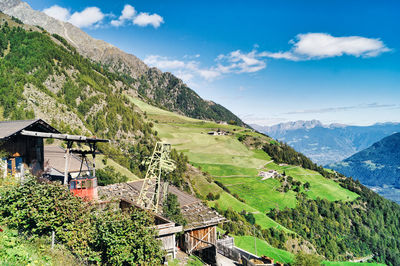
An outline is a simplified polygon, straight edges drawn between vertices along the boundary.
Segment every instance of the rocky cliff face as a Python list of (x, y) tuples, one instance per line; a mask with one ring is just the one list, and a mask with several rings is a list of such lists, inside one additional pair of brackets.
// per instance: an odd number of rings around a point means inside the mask
[[(26, 24), (42, 27), (51, 34), (55, 33), (66, 39), (69, 43), (75, 47), (80, 54), (104, 65), (109, 66), (111, 70), (129, 75), (132, 79), (131, 87), (139, 91), (143, 96), (154, 104), (167, 109), (190, 117), (203, 119), (227, 121), (232, 120), (241, 125), (245, 125), (240, 119), (227, 109), (217, 104), (209, 104), (210, 102), (204, 100), (188, 87), (179, 79), (170, 73), (165, 73), (155, 68), (149, 68), (145, 63), (135, 56), (124, 52), (118, 48), (101, 40), (94, 39), (77, 27), (69, 23), (60, 21), (48, 16), (42, 12), (33, 9), (26, 3), (19, 0), (2, 0), (0, 3), (0, 10), (4, 13), (17, 18)], [(131, 94), (135, 95), (137, 91), (132, 91)]]

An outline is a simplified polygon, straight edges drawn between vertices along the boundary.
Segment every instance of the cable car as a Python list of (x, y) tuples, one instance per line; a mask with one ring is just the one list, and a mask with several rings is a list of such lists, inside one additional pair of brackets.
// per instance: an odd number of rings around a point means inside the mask
[(97, 177), (87, 176), (85, 177), (79, 177), (75, 178), (70, 181), (69, 186), (70, 191), (74, 194), (74, 196), (80, 197), (88, 201), (92, 200), (96, 200), (98, 199), (97, 188)]

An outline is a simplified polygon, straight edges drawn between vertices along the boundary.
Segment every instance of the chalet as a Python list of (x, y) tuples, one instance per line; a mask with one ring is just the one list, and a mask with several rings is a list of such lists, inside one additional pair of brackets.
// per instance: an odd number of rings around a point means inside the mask
[(60, 133), (60, 132), (39, 118), (34, 120), (12, 121), (4, 121), (0, 122), (0, 151), (4, 151), (8, 154), (6, 158), (1, 158), (2, 160), (3, 171), (4, 175), (9, 174), (19, 177), (23, 177), (26, 170), (30, 169), (33, 174), (39, 174), (43, 172), (44, 168), (44, 148), (43, 139), (31, 136), (27, 136), (23, 134), (23, 130), (47, 133)]
[[(184, 192), (173, 186), (169, 186), (168, 192), (176, 195), (181, 208), (181, 212), (187, 223), (183, 228), (183, 233), (178, 240), (177, 246), (182, 250), (190, 254), (203, 251), (210, 248), (214, 248), (214, 253), (217, 240), (217, 232), (216, 227), (217, 225), (226, 221), (226, 219), (215, 211), (211, 209), (195, 197)], [(127, 199), (132, 202), (136, 202), (140, 192), (144, 180), (135, 181), (126, 183), (114, 184), (98, 188), (99, 198), (110, 199), (114, 198)], [(170, 255), (175, 257), (175, 253)]]
[(227, 135), (229, 132), (218, 129), (217, 131), (210, 131), (209, 130), (208, 135), (216, 135), (220, 136)]
[(264, 180), (277, 177), (282, 176), (275, 170), (270, 170), (266, 171), (260, 171), (258, 175), (258, 176), (263, 177), (262, 180)]

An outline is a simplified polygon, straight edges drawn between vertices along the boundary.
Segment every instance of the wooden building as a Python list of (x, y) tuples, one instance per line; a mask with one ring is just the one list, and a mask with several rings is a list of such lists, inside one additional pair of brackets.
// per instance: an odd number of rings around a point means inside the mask
[[(210, 248), (215, 248), (217, 237), (217, 233), (216, 228), (218, 224), (226, 221), (226, 219), (214, 210), (203, 204), (201, 200), (187, 193), (180, 190), (174, 186), (169, 186), (168, 192), (176, 195), (181, 208), (181, 212), (187, 223), (183, 228), (183, 233), (177, 240), (177, 247), (189, 254), (195, 253)], [(98, 188), (99, 198), (112, 199), (118, 198), (123, 199), (127, 199), (132, 202), (136, 202), (140, 192), (144, 180), (135, 181), (126, 183), (114, 184)], [(165, 249), (170, 246), (166, 246)]]
[[(167, 252), (167, 260), (169, 256), (170, 258), (175, 259), (177, 250), (176, 245), (176, 234), (183, 231), (183, 227), (182, 226), (175, 223), (175, 222), (171, 221), (160, 215), (152, 213), (154, 218), (155, 228), (157, 232), (157, 238), (161, 241), (163, 249)], [(127, 199), (123, 198), (120, 201), (120, 205), (119, 207), (123, 210), (133, 207), (138, 208), (142, 208), (133, 202)]]
[(4, 158), (0, 158), (2, 161), (3, 173), (4, 175), (9, 174), (19, 177), (23, 177), (23, 176), (28, 167), (34, 174), (41, 174), (44, 169), (44, 148), (43, 139), (35, 137), (22, 135), (22, 131), (26, 130), (47, 133), (59, 133), (59, 131), (52, 127), (41, 119), (36, 119), (34, 120), (10, 121), (4, 121), (0, 122), (0, 151), (5, 151), (8, 155)]

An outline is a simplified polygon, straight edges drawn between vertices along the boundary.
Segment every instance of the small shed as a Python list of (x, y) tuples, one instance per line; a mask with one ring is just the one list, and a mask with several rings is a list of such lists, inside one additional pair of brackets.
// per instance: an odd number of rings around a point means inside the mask
[(2, 158), (3, 164), (4, 175), (9, 174), (19, 177), (23, 177), (26, 167), (30, 168), (33, 174), (41, 174), (44, 169), (44, 148), (43, 139), (30, 136), (27, 136), (20, 134), (25, 130), (47, 133), (60, 133), (60, 132), (41, 119), (37, 119), (33, 120), (7, 121), (0, 122), (0, 150), (4, 151), (9, 155), (5, 158)]

